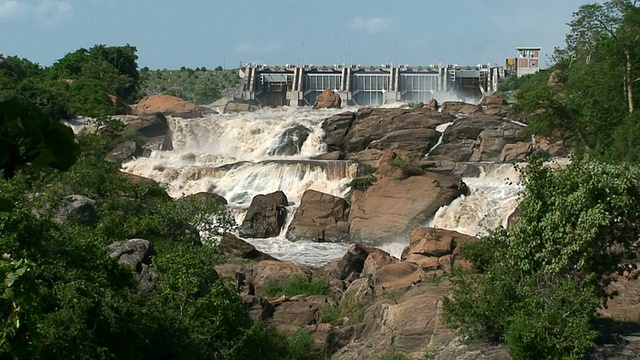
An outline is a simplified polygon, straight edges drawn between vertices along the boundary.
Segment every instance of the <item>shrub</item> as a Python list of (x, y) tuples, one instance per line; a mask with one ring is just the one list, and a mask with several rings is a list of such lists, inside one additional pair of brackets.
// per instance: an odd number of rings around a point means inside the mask
[(350, 185), (352, 189), (363, 191), (367, 190), (369, 186), (371, 186), (377, 179), (374, 173), (369, 175), (355, 178), (352, 180)]

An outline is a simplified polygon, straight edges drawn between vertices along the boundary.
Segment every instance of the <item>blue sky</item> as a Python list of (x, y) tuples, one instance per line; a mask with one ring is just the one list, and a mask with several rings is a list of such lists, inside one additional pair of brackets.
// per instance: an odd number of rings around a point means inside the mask
[[(562, 46), (568, 29), (566, 25), (580, 5), (596, 1), (578, 0), (353, 0), (128, 0), (0, 0), (0, 53), (27, 58), (47, 67), (67, 53), (97, 44), (116, 45), (130, 44), (137, 47), (140, 67), (176, 69), (182, 66), (213, 68), (221, 64), (228, 68), (238, 68), (240, 61), (271, 64), (302, 64), (329, 65), (340, 63), (369, 65), (396, 64), (424, 65), (441, 63), (446, 64), (475, 65), (482, 63), (504, 63), (505, 58), (515, 56), (515, 46), (541, 46), (543, 55), (552, 53), (554, 47)], [(543, 56), (543, 68), (547, 62)]]

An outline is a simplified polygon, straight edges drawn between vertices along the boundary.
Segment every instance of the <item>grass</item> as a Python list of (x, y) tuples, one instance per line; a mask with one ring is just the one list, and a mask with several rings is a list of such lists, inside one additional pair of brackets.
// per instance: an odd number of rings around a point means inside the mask
[(357, 190), (364, 191), (368, 189), (377, 179), (374, 173), (366, 176), (354, 178), (351, 182), (351, 188)]
[(268, 296), (279, 296), (283, 295), (288, 296), (292, 296), (304, 294), (305, 295), (322, 295), (331, 296), (332, 294), (329, 289), (328, 280), (324, 278), (313, 278), (309, 279), (300, 275), (295, 275), (286, 281), (281, 283), (278, 283), (270, 279), (266, 284), (263, 291), (263, 295)]

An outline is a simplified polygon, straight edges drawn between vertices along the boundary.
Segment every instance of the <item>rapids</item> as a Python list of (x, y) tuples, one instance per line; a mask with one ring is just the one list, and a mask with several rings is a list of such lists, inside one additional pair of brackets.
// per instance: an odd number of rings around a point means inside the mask
[[(179, 197), (203, 191), (214, 192), (226, 198), (237, 222), (241, 223), (254, 195), (282, 190), (290, 201), (288, 226), (305, 190), (312, 189), (342, 197), (348, 196), (350, 180), (358, 176), (358, 164), (346, 161), (319, 161), (310, 159), (327, 151), (323, 140), (322, 121), (335, 114), (355, 110), (357, 108), (321, 109), (280, 107), (247, 113), (210, 115), (197, 119), (167, 118), (172, 131), (174, 151), (154, 151), (149, 158), (139, 158), (122, 165), (124, 171), (153, 179), (166, 185), (170, 196)], [(455, 230), (471, 235), (483, 233), (485, 229), (505, 224), (507, 217), (517, 205), (519, 189), (518, 174), (513, 165), (478, 164), (483, 171), (479, 178), (463, 178), (470, 190), (470, 194), (439, 210), (433, 219), (425, 225)], [(278, 237), (263, 239), (244, 239), (261, 250), (283, 260), (309, 265), (321, 265), (341, 257), (350, 244), (295, 242), (286, 241), (284, 229)], [(278, 145), (283, 133), (299, 124), (310, 130), (309, 136), (299, 149), (299, 154), (284, 156), (269, 155)], [(399, 257), (404, 246), (408, 244), (408, 238), (385, 244), (381, 248)]]

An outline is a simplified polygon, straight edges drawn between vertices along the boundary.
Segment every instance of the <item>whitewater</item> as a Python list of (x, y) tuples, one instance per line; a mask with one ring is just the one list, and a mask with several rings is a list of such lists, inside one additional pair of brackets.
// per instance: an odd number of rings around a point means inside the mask
[[(285, 227), (278, 237), (263, 239), (244, 239), (260, 250), (282, 260), (308, 265), (319, 266), (343, 256), (350, 244), (320, 243), (303, 241), (291, 242), (284, 237), (304, 191), (311, 189), (341, 197), (348, 197), (351, 180), (359, 175), (358, 164), (348, 161), (322, 161), (311, 159), (326, 152), (323, 136), (322, 123), (327, 117), (347, 111), (356, 111), (358, 108), (327, 109), (293, 108), (287, 106), (234, 114), (212, 114), (196, 119), (168, 118), (174, 149), (170, 151), (154, 151), (148, 158), (142, 157), (123, 164), (123, 171), (153, 179), (165, 185), (170, 195), (176, 198), (200, 192), (214, 192), (226, 198), (238, 224), (242, 223), (247, 209), (255, 195), (283, 191), (289, 200), (289, 217)], [(462, 178), (470, 190), (469, 195), (460, 197), (438, 211), (435, 216), (423, 225), (453, 230), (470, 235), (484, 234), (489, 229), (506, 225), (507, 217), (519, 203), (519, 173), (513, 164), (477, 164), (481, 171), (480, 177)], [(299, 125), (306, 127), (311, 132), (297, 154), (286, 156), (270, 155), (280, 144), (282, 133)], [(379, 247), (398, 257), (409, 239), (405, 241), (384, 244)], [(444, 132), (445, 126), (437, 131)]]

